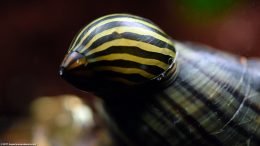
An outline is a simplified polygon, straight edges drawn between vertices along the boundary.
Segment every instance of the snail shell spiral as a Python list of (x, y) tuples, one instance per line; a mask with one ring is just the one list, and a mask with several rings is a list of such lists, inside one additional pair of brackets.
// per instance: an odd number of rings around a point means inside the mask
[(260, 122), (260, 61), (248, 59), (217, 51), (207, 46), (180, 42), (171, 40), (162, 30), (149, 20), (137, 16), (126, 14), (114, 14), (99, 18), (82, 29), (73, 41), (66, 56), (61, 65), (60, 75), (67, 81), (80, 89), (93, 93), (101, 98), (105, 116), (116, 133), (129, 145), (144, 146), (161, 146), (194, 145), (217, 146), (226, 145), (230, 146), (237, 145), (249, 145), (255, 146), (260, 145), (260, 132), (259, 128)]

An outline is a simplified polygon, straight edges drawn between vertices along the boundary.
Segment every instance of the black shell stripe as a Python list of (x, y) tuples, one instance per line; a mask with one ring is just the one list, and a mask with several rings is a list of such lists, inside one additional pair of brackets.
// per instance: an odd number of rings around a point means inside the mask
[[(148, 22), (154, 25), (155, 26), (150, 20), (143, 18), (131, 15), (119, 14), (112, 14), (114, 15), (110, 15), (103, 17), (102, 17), (99, 19), (95, 21), (94, 21), (87, 26), (81, 29), (81, 30), (77, 36), (78, 37), (74, 38), (74, 39), (73, 43), (74, 42), (71, 46), (71, 48), (74, 48), (81, 40), (90, 29), (94, 27), (93, 26), (97, 25), (97, 24), (106, 20), (110, 20), (116, 18), (130, 18), (138, 20), (145, 22)], [(157, 27), (157, 31), (160, 31), (160, 33), (165, 35), (165, 33), (161, 30), (158, 28)], [(145, 26), (149, 27), (148, 25)]]
[(167, 64), (168, 62), (169, 64), (169, 58), (170, 60), (171, 56), (165, 55), (159, 53), (146, 51), (139, 48), (140, 47), (124, 46), (113, 46), (108, 48), (103, 51), (100, 51), (87, 56), (85, 57), (89, 58), (93, 58), (116, 53), (119, 54), (129, 54), (145, 58), (154, 59), (159, 60)]
[[(115, 53), (113, 54), (112, 54), (101, 56), (94, 58), (89, 58), (88, 61), (90, 65), (91, 63), (105, 60), (127, 60), (139, 63), (139, 64), (148, 65), (153, 65), (159, 67), (163, 69), (168, 67), (169, 65), (159, 60), (146, 58), (133, 55), (124, 53), (120, 54)], [(140, 66), (140, 68), (143, 68), (143, 66)]]
[(164, 71), (163, 69), (156, 66), (140, 64), (140, 63), (135, 62), (127, 60), (111, 60), (113, 61), (106, 60), (102, 60), (104, 61), (100, 61), (94, 62), (88, 65), (89, 69), (94, 69), (96, 67), (114, 66), (117, 67), (123, 67), (128, 68), (126, 67), (133, 68), (140, 68), (140, 66), (144, 66), (142, 67), (145, 68), (146, 71), (152, 74), (159, 74), (163, 72)]
[[(87, 53), (91, 50), (93, 50), (102, 45), (103, 44), (104, 44), (117, 39), (121, 39), (123, 38), (140, 42), (142, 42), (156, 46), (156, 47), (169, 49), (170, 51), (174, 51), (175, 49), (172, 45), (168, 43), (158, 39), (152, 36), (144, 35), (140, 35), (135, 33), (129, 32), (123, 32), (125, 33), (116, 34), (112, 34), (104, 36), (98, 39), (90, 45), (90, 47), (82, 53)], [(84, 46), (79, 46), (79, 48), (76, 48), (77, 51), (80, 52)]]

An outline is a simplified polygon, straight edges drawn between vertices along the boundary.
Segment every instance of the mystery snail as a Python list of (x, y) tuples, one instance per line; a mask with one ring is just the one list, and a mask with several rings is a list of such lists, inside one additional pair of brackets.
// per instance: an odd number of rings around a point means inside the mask
[(82, 90), (93, 93), (101, 99), (105, 114), (112, 128), (128, 145), (141, 146), (175, 146), (179, 145), (212, 146), (235, 146), (239, 145), (256, 146), (260, 145), (260, 73), (260, 61), (256, 59), (249, 59), (214, 50), (207, 46), (180, 42), (173, 40), (150, 20), (129, 14), (112, 14), (96, 19), (80, 31), (73, 41), (61, 65), (60, 75), (71, 84)]

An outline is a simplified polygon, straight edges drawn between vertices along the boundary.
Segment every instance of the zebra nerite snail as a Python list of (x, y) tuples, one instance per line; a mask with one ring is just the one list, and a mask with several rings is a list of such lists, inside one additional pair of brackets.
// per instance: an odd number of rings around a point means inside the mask
[(260, 73), (260, 61), (232, 55), (214, 50), (206, 46), (179, 42), (171, 39), (159, 28), (149, 20), (137, 16), (126, 14), (114, 14), (102, 17), (92, 22), (81, 30), (72, 43), (68, 52), (61, 66), (60, 73), (63, 78), (76, 87), (85, 91), (91, 92), (101, 98), (103, 102), (103, 106), (109, 121), (113, 128), (129, 145), (142, 146), (174, 146), (178, 145), (215, 146), (225, 145), (230, 146), (240, 145), (255, 146), (260, 145)]

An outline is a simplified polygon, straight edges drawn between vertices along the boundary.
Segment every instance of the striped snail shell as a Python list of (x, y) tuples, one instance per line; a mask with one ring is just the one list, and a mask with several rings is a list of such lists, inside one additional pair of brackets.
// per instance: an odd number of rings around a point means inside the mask
[(180, 42), (171, 40), (162, 30), (149, 20), (137, 16), (126, 14), (114, 14), (102, 17), (92, 22), (81, 30), (72, 43), (68, 52), (61, 65), (60, 74), (67, 81), (80, 89), (93, 93), (101, 98), (104, 114), (115, 133), (129, 145), (140, 146), (173, 146), (182, 145), (219, 146), (223, 145), (232, 146), (238, 145), (255, 146), (260, 145), (260, 73), (260, 63), (258, 59), (253, 60), (217, 51), (207, 46)]

